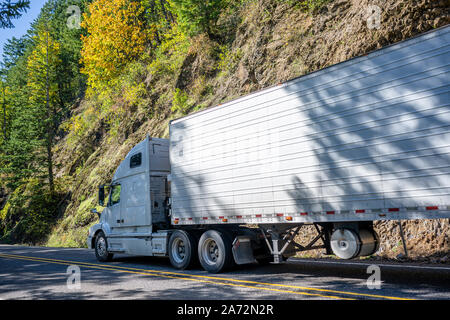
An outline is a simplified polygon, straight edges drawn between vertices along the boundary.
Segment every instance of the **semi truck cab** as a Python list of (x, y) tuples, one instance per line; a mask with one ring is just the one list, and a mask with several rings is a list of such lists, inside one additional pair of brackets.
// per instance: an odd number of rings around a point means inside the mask
[[(143, 141), (135, 146), (127, 155), (117, 169), (110, 184), (99, 186), (99, 204), (106, 206), (101, 214), (99, 223), (90, 228), (87, 243), (89, 248), (95, 248), (95, 240), (100, 235), (103, 240), (98, 243), (100, 252), (117, 253), (125, 253), (143, 255), (166, 255), (166, 241), (169, 224), (169, 194), (168, 177), (170, 173), (169, 150), (168, 140), (148, 137)], [(108, 260), (108, 255), (97, 257), (101, 260)]]
[(168, 256), (173, 266), (179, 269), (185, 269), (197, 264), (199, 260), (205, 270), (215, 273), (226, 269), (235, 263), (244, 264), (256, 262), (260, 258), (267, 260), (271, 256), (257, 230), (251, 230), (241, 226), (233, 225), (228, 228), (201, 225), (193, 226), (179, 226), (171, 222), (169, 140), (148, 137), (130, 151), (117, 169), (110, 184), (100, 186), (98, 194), (99, 204), (105, 208), (99, 215), (99, 222), (89, 229), (87, 244), (89, 249), (94, 249), (97, 259), (102, 262), (110, 261), (114, 254), (126, 254), (142, 256)]

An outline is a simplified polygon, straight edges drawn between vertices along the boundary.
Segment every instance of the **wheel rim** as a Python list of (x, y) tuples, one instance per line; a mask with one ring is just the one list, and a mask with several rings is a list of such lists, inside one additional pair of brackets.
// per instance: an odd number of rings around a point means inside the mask
[(100, 257), (101, 256), (105, 256), (106, 254), (106, 242), (104, 238), (102, 237), (100, 237), (97, 242), (97, 251)]
[(212, 239), (207, 239), (203, 244), (202, 249), (201, 251), (203, 260), (209, 265), (215, 265), (217, 264), (221, 254), (218, 246), (216, 242)]
[(186, 256), (186, 248), (185, 244), (183, 240), (179, 238), (178, 238), (174, 240), (172, 247), (172, 256), (175, 262), (177, 263), (181, 263), (185, 260)]
[(344, 240), (340, 240), (336, 243), (338, 243), (338, 246), (339, 250), (344, 250), (349, 246), (348, 241)]
[(350, 259), (357, 256), (360, 250), (360, 245), (358, 237), (356, 233), (350, 230), (346, 229), (339, 229), (332, 233), (331, 242), (331, 247), (333, 251), (339, 258), (346, 259)]

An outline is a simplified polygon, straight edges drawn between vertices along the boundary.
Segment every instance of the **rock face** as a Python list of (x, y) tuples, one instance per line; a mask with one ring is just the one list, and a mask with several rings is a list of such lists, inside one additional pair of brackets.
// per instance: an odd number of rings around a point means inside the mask
[(450, 22), (450, 14), (448, 1), (418, 0), (401, 1), (397, 0), (340, 0), (332, 1), (312, 15), (294, 9), (288, 2), (263, 0), (250, 3), (242, 14), (243, 20), (238, 28), (232, 50), (239, 50), (243, 53), (236, 69), (235, 79), (225, 84), (230, 90), (232, 85), (236, 91), (245, 92), (275, 84), (369, 52), (387, 45), (409, 38), (426, 31), (446, 25)]
[[(437, 220), (419, 220), (403, 221), (402, 226), (404, 231), (404, 235), (409, 257), (416, 260), (426, 260), (434, 262), (449, 262), (448, 259), (450, 256), (450, 224), (449, 219), (439, 219)], [(399, 254), (403, 254), (403, 246), (401, 242), (400, 231), (398, 226), (398, 222), (388, 221), (380, 221), (375, 224), (375, 229), (379, 235), (381, 241), (378, 255), (382, 257), (393, 258)]]

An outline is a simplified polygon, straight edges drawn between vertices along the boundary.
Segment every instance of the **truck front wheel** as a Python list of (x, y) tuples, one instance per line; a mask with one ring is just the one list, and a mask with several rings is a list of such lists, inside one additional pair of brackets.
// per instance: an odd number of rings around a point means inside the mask
[(233, 264), (232, 245), (230, 237), (225, 233), (214, 230), (209, 230), (204, 232), (200, 239), (199, 243), (198, 252), (200, 263), (205, 270), (212, 273), (218, 273), (228, 268)]
[(98, 261), (103, 262), (111, 261), (113, 257), (113, 254), (108, 252), (108, 247), (107, 240), (105, 235), (101, 230), (97, 235), (95, 239), (95, 251), (96, 257)]
[(172, 234), (169, 240), (169, 258), (172, 265), (176, 268), (182, 270), (192, 267), (198, 261), (197, 256), (197, 240), (194, 236), (187, 232), (182, 230), (175, 230)]

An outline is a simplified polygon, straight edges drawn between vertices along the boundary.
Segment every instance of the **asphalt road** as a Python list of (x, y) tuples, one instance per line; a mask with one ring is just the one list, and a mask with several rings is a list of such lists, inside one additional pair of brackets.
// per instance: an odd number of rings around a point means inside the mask
[[(86, 249), (72, 249), (14, 246), (0, 245), (0, 299), (179, 299), (196, 300), (295, 299), (329, 299), (333, 300), (350, 299), (364, 300), (369, 299), (383, 300), (412, 299), (443, 299), (450, 300), (450, 265), (424, 265), (372, 263), (380, 268), (380, 288), (368, 289), (367, 280), (372, 274), (366, 272), (372, 262), (356, 261), (352, 262), (325, 260), (292, 260), (282, 265), (259, 266), (255, 265), (235, 267), (232, 271), (218, 275), (210, 274), (200, 269), (181, 271), (172, 268), (167, 258), (132, 257), (119, 254), (111, 263), (99, 263), (95, 258), (94, 252)], [(79, 282), (76, 274), (71, 272), (79, 267)]]

